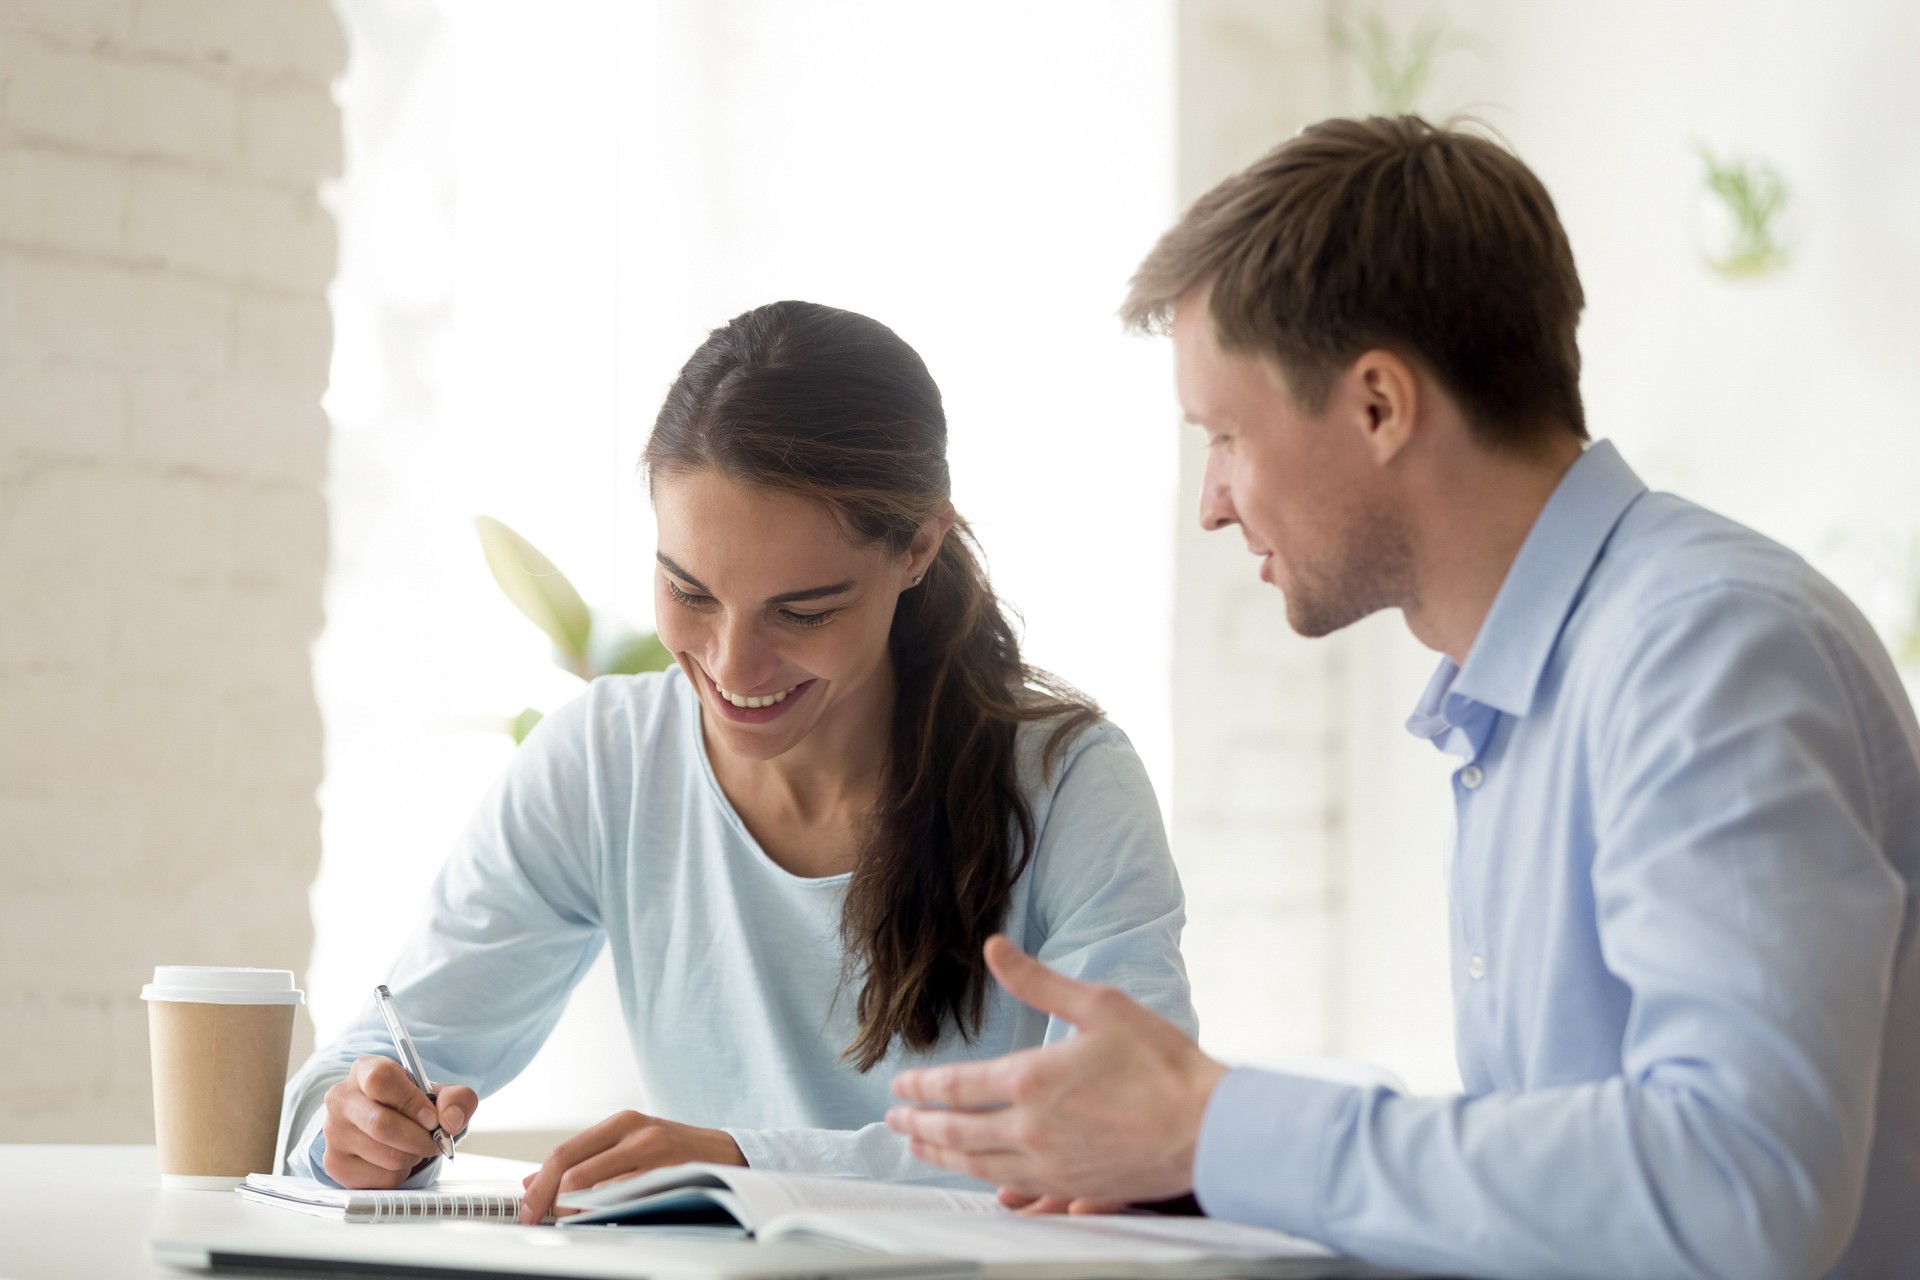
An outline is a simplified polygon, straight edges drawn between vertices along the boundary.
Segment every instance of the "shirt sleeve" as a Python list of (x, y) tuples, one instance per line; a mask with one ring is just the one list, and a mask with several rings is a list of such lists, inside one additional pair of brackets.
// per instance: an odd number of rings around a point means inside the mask
[[(1071, 977), (1115, 986), (1193, 1035), (1197, 1027), (1179, 947), (1184, 901), (1150, 783), (1136, 753), (1118, 729), (1104, 723), (1092, 729), (1059, 766), (1050, 804), (1040, 814), (1034, 855), (1029, 865), (1028, 922), (1015, 934), (1045, 963)], [(985, 1185), (912, 1158), (907, 1139), (878, 1123), (851, 1130), (728, 1130), (751, 1166), (776, 1170), (821, 1173), (978, 1188)], [(1039, 1038), (1048, 1044), (1072, 1034), (1070, 1024), (1050, 1018)]]
[(1720, 587), (1670, 605), (1643, 620), (1612, 681), (1586, 704), (1605, 709), (1591, 738), (1592, 874), (1602, 963), (1632, 992), (1618, 1075), (1534, 1091), (1427, 1100), (1246, 1070), (1230, 1072), (1209, 1102), (1195, 1162), (1196, 1192), (1209, 1214), (1295, 1231), (1375, 1262), (1433, 1272), (1544, 1278), (1602, 1274), (1733, 1278), (1820, 1275), (1842, 1252), (1861, 1205), (1902, 893), (1879, 842), (1856, 702), (1865, 681), (1828, 632), (1793, 603), (1752, 588)]
[[(1198, 1028), (1179, 943), (1185, 920), (1184, 898), (1150, 780), (1136, 752), (1119, 728), (1103, 723), (1087, 732), (1087, 740), (1067, 759), (1037, 841), (1032, 873), (1030, 952), (1054, 970), (1078, 980), (1112, 986), (1196, 1037)], [(1072, 1035), (1071, 1024), (1050, 1018), (1043, 1040), (1051, 1044)]]
[[(468, 1085), (484, 1099), (514, 1078), (529, 1062), (557, 1022), (568, 996), (605, 943), (598, 911), (597, 870), (602, 842), (593, 787), (596, 752), (589, 695), (554, 713), (529, 735), (466, 829), (432, 888), (424, 918), (400, 951), (387, 980), (433, 1083)], [(398, 1056), (370, 994), (365, 1006), (337, 1038), (312, 1056), (288, 1084), (283, 1098), (279, 1165), (288, 1171), (331, 1183), (321, 1164), (325, 1093), (361, 1056)], [(432, 1180), (438, 1161), (411, 1177), (409, 1187)]]

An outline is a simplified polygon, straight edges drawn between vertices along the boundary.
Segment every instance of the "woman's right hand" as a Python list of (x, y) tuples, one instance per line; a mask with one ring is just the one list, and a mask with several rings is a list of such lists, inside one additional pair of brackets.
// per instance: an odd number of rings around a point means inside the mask
[(465, 1086), (449, 1085), (437, 1089), (438, 1108), (418, 1089), (398, 1062), (380, 1055), (357, 1058), (349, 1075), (326, 1092), (325, 1148), (322, 1164), (327, 1174), (343, 1187), (357, 1189), (387, 1189), (397, 1187), (427, 1160), (442, 1154), (430, 1133), (436, 1123), (451, 1137), (463, 1133), (478, 1105), (477, 1093)]

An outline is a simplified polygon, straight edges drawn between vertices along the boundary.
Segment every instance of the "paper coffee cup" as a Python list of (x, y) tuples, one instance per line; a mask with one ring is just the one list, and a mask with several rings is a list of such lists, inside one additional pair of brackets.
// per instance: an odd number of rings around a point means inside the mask
[(252, 1172), (271, 1173), (282, 1095), (286, 1078), (295, 1008), (305, 1000), (288, 970), (158, 965), (140, 997), (148, 1002), (158, 1163), (163, 1187), (230, 1190)]

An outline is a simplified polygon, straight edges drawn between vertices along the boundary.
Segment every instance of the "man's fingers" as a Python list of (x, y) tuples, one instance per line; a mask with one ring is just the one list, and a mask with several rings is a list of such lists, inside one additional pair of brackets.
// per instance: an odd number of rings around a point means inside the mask
[(933, 1145), (916, 1140), (910, 1146), (911, 1154), (916, 1158), (985, 1182), (1020, 1193), (1037, 1196), (1045, 1190), (1035, 1179), (1026, 1156), (1015, 1153), (970, 1153)]
[(1016, 1121), (1011, 1111), (974, 1112), (905, 1107), (894, 1107), (886, 1114), (889, 1128), (922, 1142), (953, 1150), (976, 1153), (1013, 1151), (1022, 1148), (1013, 1131)]
[(1112, 1215), (1129, 1211), (1125, 1201), (1107, 1201), (1084, 1198), (1074, 1198), (1068, 1206), (1066, 1212), (1071, 1215)]
[(1069, 1197), (1057, 1194), (1034, 1196), (1002, 1188), (1000, 1195), (1002, 1203), (1009, 1203), (1009, 1195), (1023, 1203), (1014, 1206), (1022, 1215), (1033, 1216), (1059, 1215), (1068, 1213), (1073, 1202)]
[(1029, 1080), (1044, 1049), (1028, 1049), (985, 1061), (959, 1063), (909, 1070), (896, 1075), (891, 1083), (892, 1092), (900, 1100), (959, 1108), (1003, 1107), (1013, 1102), (1022, 1084)]
[(984, 954), (990, 970), (1003, 988), (1023, 1003), (1043, 1012), (1060, 1017), (1078, 1027), (1098, 1018), (1107, 988), (1075, 980), (1055, 972), (1020, 950), (1003, 935), (995, 935), (985, 943)]

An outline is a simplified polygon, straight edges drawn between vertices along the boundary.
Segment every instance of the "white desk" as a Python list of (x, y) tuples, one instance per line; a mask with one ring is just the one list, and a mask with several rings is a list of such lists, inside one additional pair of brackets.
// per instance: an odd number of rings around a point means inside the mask
[[(276, 1233), (361, 1231), (366, 1228), (250, 1203), (232, 1192), (161, 1189), (152, 1146), (0, 1145), (0, 1280), (189, 1280), (189, 1274), (167, 1268), (151, 1260), (148, 1243), (153, 1236), (192, 1236), (202, 1231), (268, 1223)], [(471, 1179), (513, 1177), (533, 1167), (527, 1163), (462, 1153), (460, 1174)]]
[[(150, 1236), (191, 1234), (203, 1228), (270, 1220), (278, 1231), (325, 1231), (354, 1230), (342, 1223), (249, 1203), (230, 1191), (189, 1191), (160, 1188), (154, 1150), (151, 1146), (0, 1145), (0, 1280), (181, 1280), (184, 1274), (158, 1265), (149, 1256)], [(516, 1176), (525, 1164), (462, 1155), (460, 1174), (477, 1178)]]

